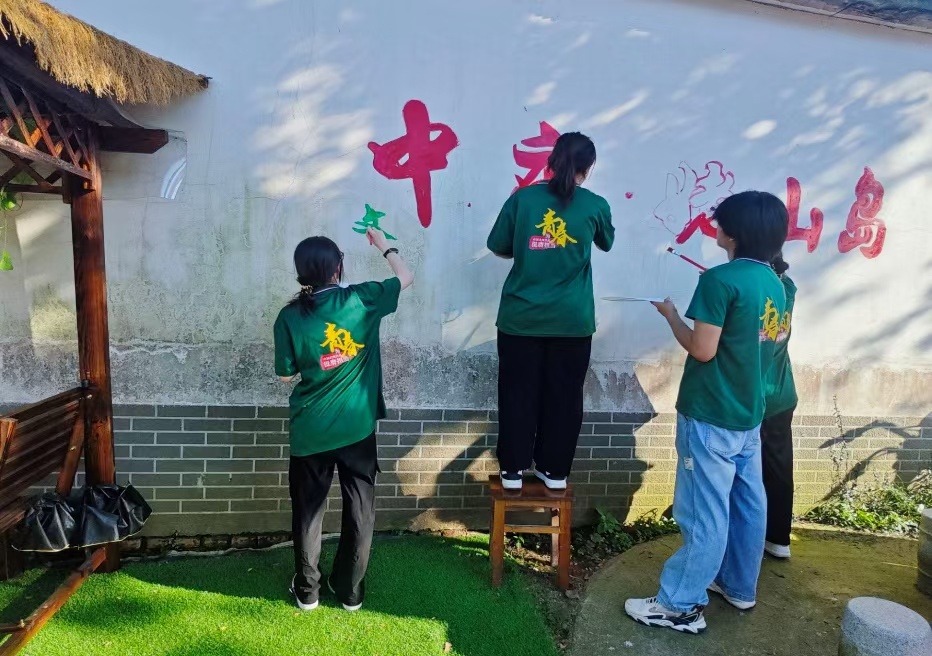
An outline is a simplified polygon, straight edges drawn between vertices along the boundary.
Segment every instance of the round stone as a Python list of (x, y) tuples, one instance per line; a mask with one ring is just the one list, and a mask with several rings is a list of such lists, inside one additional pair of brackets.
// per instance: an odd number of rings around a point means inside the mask
[(932, 629), (927, 621), (917, 613), (906, 607), (887, 600), (871, 597), (860, 597), (851, 600), (847, 605), (842, 622), (842, 634), (839, 652), (840, 656), (932, 656)]

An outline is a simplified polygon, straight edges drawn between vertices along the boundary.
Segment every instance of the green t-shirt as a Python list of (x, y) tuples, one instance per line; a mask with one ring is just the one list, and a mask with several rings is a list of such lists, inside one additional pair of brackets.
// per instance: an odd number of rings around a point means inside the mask
[(689, 356), (686, 362), (676, 407), (679, 412), (694, 419), (727, 429), (741, 431), (750, 430), (762, 423), (765, 406), (765, 386), (774, 358), (774, 352), (785, 307), (785, 293), (780, 280), (769, 265), (746, 259), (738, 259), (713, 268), (702, 274), (686, 314), (688, 318), (721, 327), (722, 332), (716, 355), (708, 362), (701, 362)]
[(780, 323), (780, 327), (775, 350), (774, 363), (771, 369), (767, 387), (765, 419), (794, 408), (797, 404), (798, 400), (788, 348), (792, 330), (792, 314), (794, 310), (797, 287), (789, 276), (783, 274), (780, 278), (784, 287), (786, 298), (786, 307)]
[(290, 444), (292, 456), (304, 456), (336, 449), (363, 440), (374, 432), (377, 420), (385, 417), (380, 352), (380, 323), (384, 317), (396, 311), (401, 287), (397, 277), (380, 282), (369, 282), (344, 288), (335, 287), (316, 292), (314, 310), (306, 316), (298, 305), (284, 307), (274, 325), (276, 375), (284, 377), (301, 374), (290, 398)]
[(585, 337), (595, 333), (595, 318), (590, 248), (593, 243), (604, 251), (610, 250), (615, 240), (609, 205), (605, 199), (581, 187), (577, 187), (573, 200), (565, 207), (549, 190), (547, 184), (535, 184), (518, 190), (505, 203), (487, 240), (487, 247), (494, 253), (515, 259), (504, 285), (496, 324), (503, 333), (522, 336), (559, 337)]

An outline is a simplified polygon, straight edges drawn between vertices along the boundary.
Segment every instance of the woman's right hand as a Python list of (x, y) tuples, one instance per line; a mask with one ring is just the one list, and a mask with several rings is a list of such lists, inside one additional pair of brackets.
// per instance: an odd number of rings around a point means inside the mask
[(370, 227), (367, 230), (367, 237), (370, 243), (375, 248), (382, 254), (389, 248), (387, 240), (383, 232)]

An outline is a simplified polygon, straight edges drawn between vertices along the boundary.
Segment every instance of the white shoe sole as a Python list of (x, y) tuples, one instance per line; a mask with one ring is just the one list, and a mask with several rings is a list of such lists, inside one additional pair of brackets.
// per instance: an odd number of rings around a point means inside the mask
[(729, 597), (714, 581), (708, 588), (708, 590), (721, 596), (727, 603), (740, 610), (750, 610), (756, 606), (756, 602), (751, 602), (739, 600)]
[(566, 479), (560, 480), (554, 480), (549, 478), (541, 472), (535, 472), (536, 477), (545, 483), (545, 485), (548, 489), (555, 490), (565, 490), (567, 487), (567, 483)]
[(295, 579), (294, 577), (291, 584), (289, 587), (289, 591), (294, 597), (297, 606), (300, 610), (305, 611), (311, 611), (317, 609), (319, 605), (319, 601), (316, 601), (310, 604), (306, 604), (300, 601), (297, 595), (294, 583)]
[(517, 480), (509, 480), (502, 478), (501, 480), (502, 488), (506, 490), (521, 490), (523, 486), (523, 482), (521, 479)]
[(699, 621), (688, 624), (677, 624), (670, 620), (655, 619), (641, 616), (631, 612), (626, 609), (626, 614), (639, 624), (651, 627), (669, 628), (682, 633), (697, 635), (705, 630), (707, 626), (703, 616)]

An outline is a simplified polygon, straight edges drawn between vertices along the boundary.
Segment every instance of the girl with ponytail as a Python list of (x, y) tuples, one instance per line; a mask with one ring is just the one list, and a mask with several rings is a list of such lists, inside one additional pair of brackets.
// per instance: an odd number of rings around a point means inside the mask
[(321, 548), (321, 529), (328, 494), (335, 468), (338, 472), (343, 502), (343, 520), (338, 549), (326, 584), (347, 611), (361, 608), (374, 524), (374, 489), (377, 470), (376, 422), (386, 416), (383, 397), (379, 331), (382, 319), (396, 311), (400, 292), (412, 284), (413, 276), (395, 248), (389, 248), (383, 233), (370, 229), (366, 236), (391, 269), (395, 277), (343, 287), (343, 254), (333, 241), (320, 235), (303, 240), (296, 249), (294, 259), (300, 291), (279, 314), (274, 326), (275, 371), (285, 382), (296, 383), (290, 398), (290, 456), (289, 473), (295, 565), (291, 591), (300, 610), (314, 610), (318, 605), (322, 578), (318, 565)]
[(788, 346), (792, 331), (792, 316), (794, 309), (797, 286), (787, 274), (789, 266), (784, 260), (781, 252), (772, 260), (771, 265), (783, 284), (786, 297), (786, 308), (780, 323), (780, 332), (776, 346), (774, 360), (768, 382), (765, 414), (761, 429), (763, 480), (767, 498), (767, 523), (765, 551), (774, 557), (785, 559), (790, 557), (790, 538), (794, 492), (792, 420), (797, 402), (797, 397)]
[(505, 283), (498, 312), (499, 398), (499, 431), (497, 452), (504, 489), (521, 489), (524, 470), (536, 464), (536, 475), (551, 489), (565, 489), (583, 419), (583, 386), (588, 369), (595, 323), (591, 260), (592, 243), (605, 252), (611, 249), (615, 238), (609, 205), (603, 198), (580, 186), (586, 180), (596, 159), (595, 145), (587, 136), (574, 132), (560, 136), (548, 160), (549, 181), (520, 188), (506, 201), (489, 236), (487, 246), (494, 254), (514, 261)]

